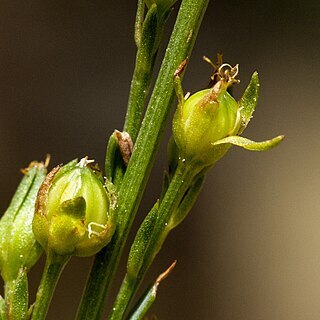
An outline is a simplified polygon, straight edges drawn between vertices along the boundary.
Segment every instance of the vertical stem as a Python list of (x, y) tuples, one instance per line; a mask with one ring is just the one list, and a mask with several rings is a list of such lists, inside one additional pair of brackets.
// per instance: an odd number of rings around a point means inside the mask
[(24, 320), (28, 318), (28, 308), (29, 300), (28, 285), (27, 270), (25, 267), (21, 267), (18, 273), (15, 278), (5, 280), (5, 303), (4, 310), (1, 310), (0, 313), (5, 313), (4, 318), (8, 320)]
[(27, 281), (20, 282), (19, 279), (16, 279), (5, 282), (5, 320), (26, 320), (28, 313), (28, 285)]
[(70, 256), (58, 256), (51, 252), (48, 252), (45, 267), (39, 287), (37, 293), (36, 297), (36, 301), (33, 310), (31, 320), (44, 320), (48, 311), (51, 300), (57, 283), (63, 269), (70, 258)]
[(129, 97), (128, 106), (124, 127), (124, 131), (127, 131), (130, 135), (132, 142), (136, 140), (139, 130), (141, 124), (142, 114), (144, 110), (146, 98), (148, 94), (152, 76), (152, 72), (154, 64), (155, 57), (146, 56), (142, 50), (138, 49), (136, 60), (135, 68), (131, 84), (131, 88)]
[(142, 115), (145, 109), (145, 105), (150, 86), (155, 60), (157, 54), (159, 43), (159, 38), (161, 37), (165, 21), (159, 19), (157, 8), (156, 6), (152, 6), (144, 18), (144, 9), (145, 5), (143, 0), (138, 0), (138, 4), (135, 27), (135, 39), (138, 50), (136, 56), (135, 67), (131, 84), (126, 117), (124, 127), (124, 131), (128, 132), (133, 142), (135, 142), (139, 131), (142, 119)]
[(0, 320), (5, 320), (5, 301), (1, 295), (0, 296)]
[(13, 314), (12, 309), (13, 309), (12, 305), (12, 301), (14, 297), (14, 292), (15, 280), (10, 280), (12, 281), (6, 281), (5, 284), (4, 288), (5, 306), (5, 314), (7, 319), (9, 320), (13, 319)]
[(107, 318), (110, 320), (119, 320), (124, 318), (125, 311), (126, 311), (129, 304), (137, 287), (137, 283), (136, 278), (130, 277), (130, 275), (126, 274), (121, 285), (121, 287), (117, 296), (117, 298), (111, 313), (109, 317)]
[(178, 65), (190, 55), (204, 14), (210, 0), (183, 0), (179, 12), (176, 22), (155, 86), (150, 102), (137, 139), (133, 153), (119, 191), (116, 213), (120, 222), (118, 229), (109, 245), (96, 256), (80, 306), (77, 319), (98, 319), (102, 313), (104, 302), (122, 252), (150, 173), (155, 157), (171, 108), (173, 97), (173, 75)]
[[(156, 5), (152, 6), (147, 12), (146, 16), (144, 16), (145, 6), (144, 0), (138, 0), (135, 28), (135, 40), (137, 47), (137, 51), (134, 71), (130, 89), (126, 116), (123, 131), (128, 132), (133, 142), (135, 142), (141, 125), (142, 115), (145, 109), (146, 100), (150, 87), (154, 66), (159, 44), (159, 39), (162, 34), (165, 21), (159, 19)], [(121, 182), (126, 169), (123, 163), (121, 155), (118, 148), (118, 143), (112, 135), (108, 143), (105, 164), (107, 178), (118, 186)]]
[(127, 273), (124, 279), (119, 292), (110, 317), (110, 320), (115, 320), (122, 319), (131, 301), (145, 274), (157, 254), (158, 253), (170, 230), (167, 227), (169, 221), (172, 214), (179, 204), (189, 186), (193, 180), (196, 173), (193, 168), (180, 161), (167, 191), (160, 205), (157, 215), (158, 217), (150, 241), (143, 254), (143, 263), (140, 270), (137, 270), (137, 276), (131, 276)]

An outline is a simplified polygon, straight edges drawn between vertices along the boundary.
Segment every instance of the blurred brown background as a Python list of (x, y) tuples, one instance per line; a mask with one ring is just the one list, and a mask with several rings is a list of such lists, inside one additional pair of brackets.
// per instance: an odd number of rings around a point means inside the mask
[[(223, 0), (210, 2), (184, 82), (184, 90), (196, 91), (207, 84), (211, 69), (201, 59), (203, 54), (213, 56), (222, 51), (226, 60), (232, 64), (239, 63), (241, 83), (235, 91), (238, 98), (250, 79), (250, 74), (257, 69), (261, 79), (261, 93), (258, 108), (245, 136), (260, 140), (284, 133), (287, 139), (281, 146), (267, 153), (252, 153), (233, 148), (208, 176), (204, 190), (190, 216), (169, 238), (150, 272), (147, 280), (151, 281), (176, 258), (178, 263), (173, 273), (161, 286), (157, 300), (151, 312), (164, 320), (180, 319), (253, 320), (320, 320), (320, 162), (319, 133), (320, 111), (319, 63), (320, 27), (320, 5), (318, 0), (270, 1)], [(135, 48), (132, 36), (136, 2), (127, 0), (109, 1), (29, 1), (1, 0), (0, 5), (0, 177), (1, 213), (5, 210), (21, 177), (19, 169), (35, 159), (42, 160), (48, 151), (52, 156), (52, 165), (88, 154), (103, 164), (106, 141), (115, 127), (121, 130), (135, 56)], [(59, 284), (48, 319), (73, 319), (91, 259), (73, 259), (66, 269)], [(160, 194), (162, 172), (166, 166), (166, 143), (164, 141), (139, 213), (139, 222)], [(32, 295), (41, 273), (41, 264), (31, 271)], [(123, 263), (116, 284), (120, 281), (125, 269)]]

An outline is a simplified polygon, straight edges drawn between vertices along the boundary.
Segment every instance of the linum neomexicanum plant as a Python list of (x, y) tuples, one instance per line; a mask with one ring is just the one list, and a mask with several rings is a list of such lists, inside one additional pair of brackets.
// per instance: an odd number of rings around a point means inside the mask
[[(260, 143), (241, 136), (252, 117), (258, 101), (259, 81), (256, 71), (241, 98), (237, 101), (231, 94), (231, 87), (238, 83), (239, 66), (223, 63), (221, 54), (216, 63), (205, 57), (213, 68), (209, 87), (191, 95), (183, 93), (182, 80), (203, 17), (210, 0), (182, 0), (180, 4), (174, 0), (138, 0), (134, 37), (137, 48), (136, 61), (130, 89), (126, 116), (123, 129), (112, 132), (107, 145), (104, 171), (86, 157), (56, 166), (46, 176), (48, 163), (32, 162), (27, 169), (7, 211), (3, 215), (0, 222), (0, 271), (5, 284), (4, 298), (0, 297), (0, 319), (27, 319), (40, 320), (46, 318), (57, 281), (65, 265), (72, 256), (84, 257), (95, 255), (94, 261), (77, 312), (76, 319), (96, 320), (102, 318), (105, 303), (125, 245), (153, 164), (156, 152), (176, 97), (177, 101), (173, 119), (172, 136), (168, 144), (168, 171), (164, 175), (161, 193), (157, 201), (146, 216), (137, 232), (128, 256), (126, 273), (108, 319), (143, 319), (154, 302), (160, 282), (173, 270), (175, 262), (151, 284), (134, 305), (132, 301), (146, 274), (170, 232), (184, 220), (196, 201), (208, 171), (234, 146), (254, 151), (263, 151), (273, 148), (283, 140), (283, 135)], [(154, 67), (158, 54), (167, 20), (174, 7), (179, 7), (178, 15), (151, 94), (149, 94), (154, 73)], [(34, 304), (29, 302), (27, 273), (44, 251), (46, 255), (46, 263)]]

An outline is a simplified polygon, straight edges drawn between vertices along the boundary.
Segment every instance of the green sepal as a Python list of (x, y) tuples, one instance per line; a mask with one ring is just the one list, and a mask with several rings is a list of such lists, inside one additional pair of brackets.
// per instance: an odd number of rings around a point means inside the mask
[(144, 255), (147, 248), (153, 232), (156, 223), (159, 206), (159, 200), (153, 207), (144, 220), (141, 225), (136, 235), (133, 243), (131, 247), (128, 259), (127, 267), (127, 271), (128, 275), (132, 277), (136, 277), (140, 270), (144, 260)]
[(50, 222), (49, 234), (48, 241), (48, 250), (52, 250), (58, 255), (62, 256), (75, 254), (76, 246), (85, 236), (86, 232), (86, 228), (83, 220), (64, 214), (62, 215), (53, 216)]
[(247, 150), (254, 151), (265, 151), (275, 147), (284, 139), (284, 135), (280, 135), (272, 139), (261, 142), (255, 142), (246, 138), (238, 136), (230, 136), (223, 139), (217, 141), (213, 144), (214, 146), (224, 144), (231, 144), (236, 146), (241, 147)]
[(0, 294), (0, 320), (5, 320), (5, 302), (2, 296)]
[(28, 319), (28, 303), (29, 299), (28, 288), (28, 283), (27, 272), (26, 268), (21, 268), (16, 279), (5, 283), (5, 303), (6, 315), (7, 319), (14, 320), (24, 320)]
[(201, 173), (195, 180), (194, 182), (187, 191), (178, 207), (173, 213), (171, 216), (167, 227), (171, 230), (180, 224), (186, 217), (195, 203), (198, 197), (202, 187), (205, 177), (206, 176)]
[(97, 167), (92, 165), (92, 161), (85, 157), (79, 161), (75, 160), (70, 162), (63, 167), (59, 166), (55, 167), (47, 176), (39, 191), (33, 222), (33, 231), (36, 238), (46, 251), (53, 250), (56, 254), (61, 255), (89, 256), (98, 252), (109, 242), (116, 227), (113, 214), (109, 214), (110, 202), (110, 197), (104, 186), (100, 171)]
[(242, 133), (247, 126), (252, 117), (253, 113), (255, 110), (258, 101), (259, 89), (260, 86), (259, 81), (258, 73), (254, 72), (251, 78), (250, 82), (245, 91), (242, 97), (238, 103), (241, 116), (242, 119), (239, 131), (238, 132), (239, 136)]
[(68, 200), (65, 201), (60, 204), (57, 210), (57, 214), (60, 215), (70, 216), (70, 217), (78, 219), (83, 219), (85, 218), (86, 210), (86, 203), (85, 199), (81, 196)]
[(70, 161), (66, 164), (62, 166), (60, 164), (60, 167), (58, 171), (56, 172), (55, 177), (56, 180), (60, 178), (63, 175), (69, 171), (74, 169), (78, 163), (78, 159), (77, 158), (75, 159)]

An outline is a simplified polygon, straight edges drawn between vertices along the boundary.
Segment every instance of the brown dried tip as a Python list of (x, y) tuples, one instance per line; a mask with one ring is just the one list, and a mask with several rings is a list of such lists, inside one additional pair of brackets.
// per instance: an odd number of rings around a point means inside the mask
[(44, 167), (47, 168), (50, 162), (51, 156), (50, 154), (47, 154), (44, 162), (32, 161), (27, 168), (23, 168), (19, 170), (24, 174), (24, 175), (28, 173), (29, 170), (35, 167), (42, 168), (40, 167)]
[(177, 262), (177, 260), (175, 260), (169, 267), (168, 269), (159, 275), (155, 282), (154, 287), (153, 285), (153, 290), (154, 294), (156, 294), (158, 286), (159, 286), (160, 282), (161, 282), (171, 273), (175, 266)]
[(48, 192), (52, 184), (52, 181), (57, 172), (59, 171), (62, 166), (63, 165), (58, 165), (49, 172), (39, 189), (35, 205), (35, 210), (41, 215), (45, 215), (45, 205), (47, 201), (48, 196)]
[(175, 71), (174, 74), (174, 78), (179, 77), (180, 77), (180, 76), (183, 72), (189, 60), (188, 56), (185, 60), (183, 60)]
[(211, 65), (213, 69), (211, 79), (208, 85), (208, 88), (212, 88), (220, 79), (219, 75), (217, 72), (222, 64), (223, 64), (223, 55), (222, 53), (218, 53), (217, 56), (217, 62), (215, 63), (213, 63), (211, 59), (206, 56), (203, 56), (203, 60)]
[(133, 149), (133, 143), (129, 133), (125, 132), (126, 131), (121, 132), (115, 129), (114, 134), (117, 139), (122, 157), (125, 164), (127, 166), (131, 157), (131, 156)]

